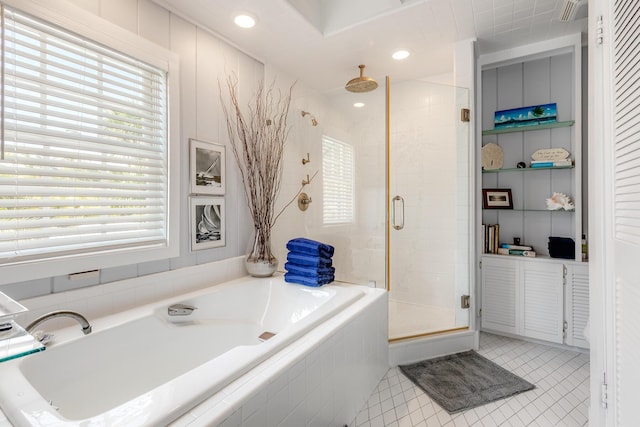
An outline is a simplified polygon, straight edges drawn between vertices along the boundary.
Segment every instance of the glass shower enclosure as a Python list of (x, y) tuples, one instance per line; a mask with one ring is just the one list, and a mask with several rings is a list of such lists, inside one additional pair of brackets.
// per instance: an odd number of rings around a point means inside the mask
[[(337, 140), (352, 148), (354, 171), (353, 220), (338, 224), (326, 224), (322, 217), (328, 195), (313, 189), (313, 206), (305, 214), (304, 226), (299, 232), (318, 240), (330, 242), (337, 248), (334, 260), (337, 280), (389, 289), (389, 339), (394, 341), (464, 328), (469, 326), (469, 310), (461, 308), (461, 298), (469, 293), (471, 224), (470, 217), (470, 123), (461, 121), (461, 108), (468, 108), (469, 96), (467, 89), (418, 80), (391, 83), (388, 78), (386, 86), (381, 82), (377, 90), (365, 93), (352, 93), (340, 88), (324, 95), (321, 103), (302, 100), (305, 108), (310, 107), (319, 120), (314, 124), (302, 117), (295, 138), (304, 141), (303, 151), (311, 153), (312, 163), (300, 167), (305, 175), (320, 167), (312, 160), (324, 157), (321, 148), (325, 139)], [(295, 221), (294, 211), (283, 221), (289, 228)], [(317, 183), (327, 178), (321, 173)]]

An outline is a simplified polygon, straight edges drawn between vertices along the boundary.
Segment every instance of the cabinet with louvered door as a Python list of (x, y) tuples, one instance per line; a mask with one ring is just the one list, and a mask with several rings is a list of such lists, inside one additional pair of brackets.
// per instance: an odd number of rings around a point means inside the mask
[(563, 343), (564, 284), (566, 268), (564, 264), (553, 261), (545, 262), (524, 257), (517, 259), (496, 255), (485, 255), (482, 260), (482, 287), (481, 291), (482, 301), (481, 321), (482, 329), (488, 332), (505, 333), (559, 343)]

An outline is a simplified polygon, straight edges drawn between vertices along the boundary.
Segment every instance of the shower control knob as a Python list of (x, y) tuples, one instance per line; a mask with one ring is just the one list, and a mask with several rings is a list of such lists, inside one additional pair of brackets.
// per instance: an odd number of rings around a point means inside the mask
[(309, 197), (306, 193), (302, 192), (298, 197), (298, 208), (302, 211), (306, 211), (309, 205), (312, 201), (311, 197)]

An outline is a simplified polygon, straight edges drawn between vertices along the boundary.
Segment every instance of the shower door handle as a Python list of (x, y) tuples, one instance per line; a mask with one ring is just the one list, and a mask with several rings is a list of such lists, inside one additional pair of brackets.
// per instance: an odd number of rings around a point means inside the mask
[[(400, 196), (396, 195), (392, 200), (392, 225), (395, 230), (400, 230), (404, 228), (404, 199)], [(396, 216), (397, 206), (399, 206), (401, 210), (401, 222), (399, 225), (396, 221)], [(400, 204), (397, 203), (400, 202)]]

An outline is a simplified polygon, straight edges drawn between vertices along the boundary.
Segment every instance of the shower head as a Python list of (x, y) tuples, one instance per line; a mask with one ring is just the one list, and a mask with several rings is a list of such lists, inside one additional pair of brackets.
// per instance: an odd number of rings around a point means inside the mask
[(361, 93), (367, 92), (375, 90), (378, 86), (377, 82), (373, 79), (369, 77), (363, 76), (365, 65), (359, 65), (360, 72), (360, 76), (350, 80), (345, 86), (345, 89), (350, 92)]

